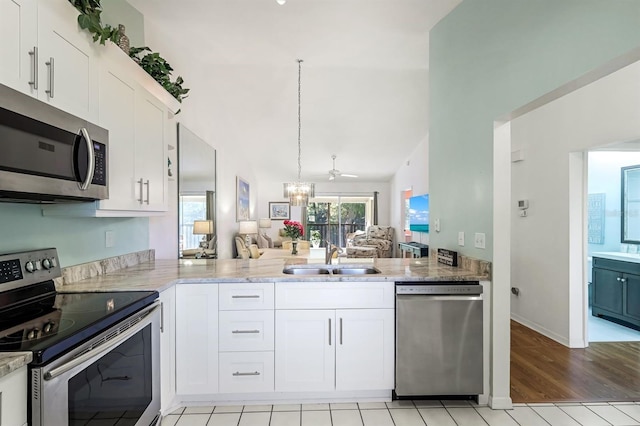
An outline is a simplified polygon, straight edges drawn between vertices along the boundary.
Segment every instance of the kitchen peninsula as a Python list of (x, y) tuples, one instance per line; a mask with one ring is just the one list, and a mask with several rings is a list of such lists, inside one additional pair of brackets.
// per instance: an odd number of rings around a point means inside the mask
[[(484, 286), (485, 324), (489, 324), (490, 263), (463, 258), (458, 268), (438, 264), (433, 257), (419, 259), (334, 259), (333, 265), (323, 265), (323, 260), (305, 259), (152, 260), (90, 278), (58, 284), (58, 290), (64, 292), (159, 290), (162, 306), (161, 363), (162, 413), (166, 414), (178, 406), (208, 404), (319, 402), (390, 401), (394, 384), (395, 282), (435, 282), (478, 281)], [(294, 275), (283, 273), (284, 268), (375, 268), (380, 273), (357, 275), (333, 273)], [(489, 347), (487, 342), (484, 347), (484, 393), (478, 397), (480, 404), (487, 404), (489, 384)], [(484, 341), (488, 342), (488, 326), (483, 329)]]

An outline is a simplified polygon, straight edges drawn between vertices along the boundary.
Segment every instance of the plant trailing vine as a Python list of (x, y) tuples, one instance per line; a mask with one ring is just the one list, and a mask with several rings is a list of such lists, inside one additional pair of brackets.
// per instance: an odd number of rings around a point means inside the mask
[[(161, 85), (168, 92), (176, 99), (180, 102), (185, 98), (190, 89), (182, 87), (184, 81), (181, 76), (178, 76), (175, 81), (171, 81), (171, 73), (173, 70), (169, 63), (156, 52), (152, 52), (150, 48), (145, 46), (140, 48), (130, 47), (129, 56)], [(94, 42), (99, 41), (103, 46), (108, 39), (117, 45), (120, 37), (118, 29), (108, 25), (103, 25), (100, 16), (102, 12), (100, 0), (68, 0), (80, 13), (77, 20), (80, 27), (92, 33)], [(141, 56), (142, 52), (150, 52), (146, 54)]]

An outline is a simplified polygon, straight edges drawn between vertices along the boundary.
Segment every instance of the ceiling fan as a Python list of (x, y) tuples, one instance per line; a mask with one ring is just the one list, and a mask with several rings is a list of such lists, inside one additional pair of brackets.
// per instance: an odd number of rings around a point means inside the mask
[(328, 172), (329, 174), (329, 180), (332, 181), (338, 176), (346, 177), (357, 178), (358, 176), (354, 174), (349, 174), (340, 172), (340, 170), (336, 169), (335, 165), (336, 155), (334, 155), (336, 154), (332, 155), (333, 164), (333, 168)]

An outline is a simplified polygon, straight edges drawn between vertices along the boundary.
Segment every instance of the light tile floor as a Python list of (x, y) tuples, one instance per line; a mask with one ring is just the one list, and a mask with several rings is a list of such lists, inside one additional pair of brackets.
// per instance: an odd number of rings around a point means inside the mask
[(629, 402), (593, 403), (574, 403), (514, 404), (513, 410), (494, 410), (466, 401), (394, 401), (389, 403), (306, 404), (188, 407), (177, 410), (163, 419), (162, 426), (426, 426), (621, 426), (640, 425), (640, 403)]
[(618, 324), (608, 320), (593, 316), (590, 309), (589, 311), (588, 320), (588, 336), (589, 342), (617, 342), (640, 341), (640, 331), (627, 327)]

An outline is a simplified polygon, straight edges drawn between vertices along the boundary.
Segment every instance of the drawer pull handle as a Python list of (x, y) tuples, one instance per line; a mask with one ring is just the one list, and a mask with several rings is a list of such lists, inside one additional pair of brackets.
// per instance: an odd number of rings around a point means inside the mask
[(259, 334), (260, 332), (260, 330), (232, 330), (232, 334)]
[(237, 299), (241, 299), (250, 298), (254, 299), (256, 298), (260, 298), (260, 296), (258, 295), (232, 295), (232, 298)]
[(235, 376), (259, 376), (261, 373), (257, 371), (253, 372), (236, 372), (231, 375)]

